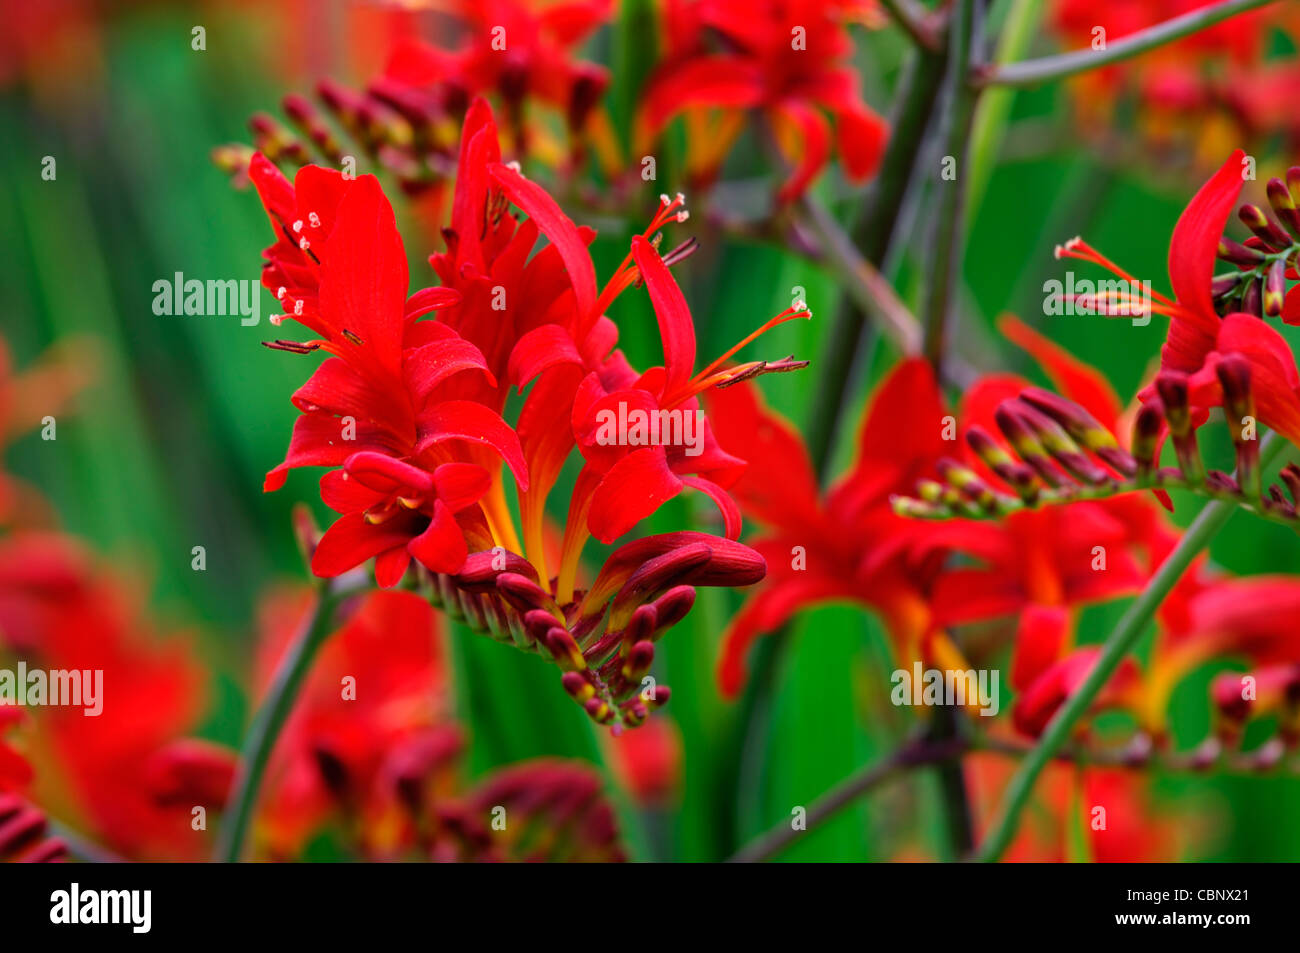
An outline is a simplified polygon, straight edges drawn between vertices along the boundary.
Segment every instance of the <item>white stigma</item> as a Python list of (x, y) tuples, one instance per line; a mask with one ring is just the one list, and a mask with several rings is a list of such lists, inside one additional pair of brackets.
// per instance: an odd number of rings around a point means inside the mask
[(301, 250), (305, 251), (310, 248), (310, 242), (305, 238), (300, 239), (299, 246)]
[(313, 228), (319, 228), (322, 222), (316, 212), (310, 212), (308, 218), (310, 223)]
[(294, 222), (292, 227), (294, 232), (297, 233), (301, 232), (304, 224), (302, 220), (300, 219)]

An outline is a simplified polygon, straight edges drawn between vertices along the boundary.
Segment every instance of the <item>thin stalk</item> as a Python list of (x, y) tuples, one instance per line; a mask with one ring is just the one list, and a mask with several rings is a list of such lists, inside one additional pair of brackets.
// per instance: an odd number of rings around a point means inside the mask
[(730, 863), (752, 863), (766, 861), (779, 854), (808, 830), (837, 814), (867, 792), (915, 767), (947, 761), (960, 755), (967, 748), (966, 741), (956, 738), (935, 742), (923, 736), (900, 747), (883, 760), (868, 766), (846, 778), (819, 798), (808, 808), (803, 829), (797, 829), (788, 821), (776, 826), (730, 858)]
[[(947, 59), (947, 48), (934, 52), (916, 49), (901, 88), (899, 102), (893, 117), (890, 141), (870, 198), (869, 210), (853, 231), (853, 239), (862, 259), (879, 269), (887, 254), (910, 179), (916, 174), (922, 143), (936, 109)], [(808, 426), (808, 444), (814, 464), (825, 480), (830, 456), (854, 368), (861, 356), (869, 325), (867, 313), (850, 294), (844, 296), (821, 361), (821, 382)]]
[(1155, 48), (1183, 38), (1214, 25), (1235, 15), (1270, 4), (1277, 0), (1225, 0), (1218, 4), (1194, 10), (1111, 42), (1099, 50), (1090, 48), (986, 69), (976, 74), (974, 82), (980, 86), (1031, 87), (1125, 60)]
[(337, 592), (328, 585), (322, 587), (312, 613), (302, 626), (279, 664), (264, 702), (255, 715), (242, 749), (239, 769), (214, 853), (217, 862), (235, 862), (239, 860), (268, 762), (280, 733), (291, 711), (316, 654), (333, 629), (334, 614), (338, 605), (355, 591)]
[[(1001, 809), (975, 858), (986, 863), (996, 861), (1008, 847), (1016, 831), (1020, 816), (1043, 769), (1065, 742), (1076, 724), (1143, 633), (1162, 602), (1193, 560), (1227, 522), (1235, 510), (1234, 506), (1220, 500), (1206, 505), (1103, 645), (1096, 664), (1081, 687), (1054, 716), (1036, 747), (1021, 765), (1003, 798)], [(1260, 448), (1260, 468), (1266, 467), (1288, 443), (1276, 433), (1270, 433)]]
[(65, 843), (71, 855), (83, 861), (93, 863), (127, 863), (126, 859), (107, 848), (93, 841), (60, 822), (51, 820), (47, 824), (49, 833)]
[(934, 14), (929, 10), (921, 6), (914, 0), (882, 0), (882, 4), (900, 28), (906, 32), (918, 46), (931, 51), (938, 49), (941, 44), (940, 31), (936, 26)]
[[(937, 104), (947, 58), (946, 43), (936, 53), (918, 47), (909, 66), (892, 119), (892, 135), (871, 195), (869, 211), (853, 234), (854, 242), (865, 261), (878, 266), (885, 258), (910, 178), (918, 167), (917, 157)], [(734, 793), (732, 844), (736, 843), (742, 824), (746, 792), (757, 790), (778, 666), (790, 637), (787, 626), (758, 641), (753, 654), (750, 679), (738, 704), (723, 771)], [(821, 382), (807, 429), (811, 457), (823, 483), (827, 478), (832, 447), (844, 410), (852, 372), (862, 352), (868, 326), (867, 313), (845, 294), (821, 362)]]
[(929, 272), (929, 287), (922, 315), (925, 331), (923, 350), (940, 379), (948, 342), (949, 327), (963, 260), (965, 198), (970, 176), (967, 166), (970, 149), (970, 135), (979, 92), (967, 83), (967, 75), (980, 39), (980, 30), (976, 21), (980, 11), (975, 0), (959, 0), (953, 9), (949, 41), (951, 50), (946, 81), (947, 90), (943, 140), (945, 144), (944, 161), (953, 161), (954, 179), (942, 181), (938, 188), (931, 240), (933, 255)]

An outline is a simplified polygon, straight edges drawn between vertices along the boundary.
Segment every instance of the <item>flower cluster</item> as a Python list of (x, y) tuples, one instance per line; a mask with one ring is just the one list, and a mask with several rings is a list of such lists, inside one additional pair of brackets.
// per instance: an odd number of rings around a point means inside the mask
[[(566, 687), (598, 722), (635, 725), (668, 697), (665, 689), (644, 698), (636, 692), (654, 654), (653, 641), (690, 609), (690, 585), (748, 585), (763, 577), (762, 557), (736, 542), (741, 515), (725, 488), (739, 477), (745, 463), (721, 449), (699, 407), (700, 394), (759, 374), (801, 367), (795, 360), (726, 363), (741, 346), (772, 326), (810, 313), (791, 307), (699, 371), (690, 311), (668, 267), (690, 252), (692, 243), (661, 255), (659, 231), (686, 218), (682, 197), (663, 197), (645, 233), (634, 236), (623, 263), (599, 290), (588, 246), (595, 233), (575, 226), (545, 190), (503, 161), (495, 121), (485, 100), (474, 101), (465, 120), (447, 249), (430, 260), (443, 284), (409, 295), (405, 250), (378, 180), (305, 167), (292, 185), (261, 155), (249, 167), (278, 239), (267, 250), (263, 282), (281, 301), (287, 317), (320, 336), (305, 342), (278, 340), (268, 346), (302, 355), (320, 350), (331, 355), (292, 398), (300, 413), (285, 461), (267, 475), (266, 489), (277, 489), (296, 466), (333, 466), (320, 482), (323, 502), (340, 515), (315, 546), (311, 567), (318, 576), (334, 577), (372, 558), (380, 586), (398, 584), (414, 561), (432, 582), (434, 598), (498, 636), (552, 656), (566, 671)], [(578, 588), (579, 559), (589, 536), (611, 544), (687, 487), (705, 493), (721, 509), (726, 538), (680, 532), (629, 542), (614, 553), (586, 592)], [(664, 364), (638, 373), (616, 347), (617, 329), (605, 312), (624, 290), (642, 282), (650, 294), (664, 347)], [(607, 439), (602, 417), (632, 410), (656, 417), (688, 414), (702, 422), (698, 446)], [(557, 559), (545, 547), (546, 502), (573, 450), (581, 457)], [(511, 388), (527, 392), (512, 428), (502, 417)], [(507, 505), (507, 488), (517, 490), (521, 534)]]
[(782, 203), (798, 197), (828, 162), (834, 147), (850, 179), (860, 182), (876, 172), (888, 135), (888, 126), (861, 98), (858, 75), (850, 64), (853, 46), (845, 25), (851, 20), (878, 24), (880, 15), (873, 3), (811, 0), (676, 0), (663, 5), (662, 55), (643, 92), (634, 147), (637, 154), (648, 154), (667, 126), (676, 116), (684, 116), (689, 128), (687, 166), (695, 185), (711, 184), (752, 113), (761, 114), (768, 127), (754, 130), (759, 136), (770, 136), (791, 170), (775, 196)]
[[(446, 632), (430, 603), (411, 592), (378, 590), (356, 597), (344, 607), (340, 627), (329, 636), (272, 756), (254, 834), (253, 856), (274, 860), (299, 860), (323, 834), (332, 833), (348, 853), (374, 860), (494, 861), (507, 860), (622, 860), (623, 854), (611, 807), (604, 797), (601, 778), (588, 765), (545, 758), (511, 765), (473, 784), (466, 783), (459, 766), (466, 748), (465, 729), (455, 720), (446, 652)], [(159, 752), (153, 783), (156, 796), (170, 803), (224, 803), (236, 754), (186, 739)], [(254, 694), (265, 694), (285, 652), (310, 612), (313, 596), (305, 585), (270, 591), (262, 601)]]
[[(392, 176), (403, 192), (414, 197), (434, 232), (442, 224), (449, 185), (456, 170), (458, 132), (472, 101), (489, 96), (504, 111), (509, 148), (514, 155), (537, 159), (558, 168), (579, 165), (589, 144), (610, 172), (619, 166), (618, 147), (600, 101), (609, 82), (605, 68), (577, 58), (577, 48), (612, 15), (608, 0), (539, 3), (534, 0), (491, 0), (487, 3), (458, 0), (442, 12), (459, 27), (460, 43), (455, 49), (407, 35), (391, 46), (384, 69), (359, 91), (328, 78), (318, 81), (315, 92), (321, 108), (297, 92), (284, 97), (281, 106), (289, 127), (263, 112), (249, 119), (252, 146), (226, 145), (213, 150), (214, 161), (242, 183), (256, 152), (281, 167), (297, 169), (317, 157), (338, 169), (357, 164), (348, 144), (353, 142), (371, 166)], [(561, 115), (567, 136), (558, 138), (546, 113)]]
[[(1113, 128), (1117, 114), (1132, 113), (1143, 147), (1158, 154), (1162, 164), (1186, 162), (1195, 172), (1208, 167), (1233, 144), (1246, 143), (1262, 148), (1279, 138), (1286, 149), (1296, 147), (1300, 125), (1285, 104), (1300, 75), (1293, 60), (1277, 55), (1275, 37), (1285, 35), (1292, 45), (1300, 35), (1300, 18), (1292, 12), (1257, 10), (1243, 13), (1146, 54), (1128, 64), (1092, 70), (1070, 80), (1071, 98), (1085, 131), (1126, 152), (1122, 131)], [(1056, 0), (1049, 15), (1050, 26), (1068, 47), (1099, 50), (1138, 31), (1207, 5), (1200, 0), (1140, 0), (1101, 8), (1087, 0)]]

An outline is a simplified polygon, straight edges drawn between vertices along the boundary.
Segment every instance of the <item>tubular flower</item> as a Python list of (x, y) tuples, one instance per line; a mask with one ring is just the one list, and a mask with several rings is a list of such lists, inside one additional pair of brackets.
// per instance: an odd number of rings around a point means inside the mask
[[(356, 597), (344, 608), (345, 620), (327, 640), (294, 711), (281, 734), (268, 768), (266, 792), (255, 822), (257, 855), (272, 860), (300, 859), (309, 842), (328, 829), (339, 831), (345, 848), (366, 859), (463, 861), (623, 859), (613, 813), (602, 794), (600, 777), (586, 766), (551, 760), (528, 761), (505, 768), (470, 787), (463, 780), (461, 766), (467, 737), (454, 717), (443, 627), (431, 605), (414, 593), (378, 591)], [(304, 586), (268, 592), (259, 612), (260, 639), (255, 678), (260, 691), (268, 688), (282, 655), (309, 612), (312, 595)], [(222, 772), (172, 772), (173, 795), (199, 804)], [(505, 832), (492, 824), (501, 806), (508, 812)]]
[[(1262, 148), (1280, 133), (1287, 146), (1295, 145), (1300, 125), (1282, 103), (1299, 76), (1292, 61), (1269, 53), (1273, 32), (1300, 39), (1300, 17), (1275, 7), (1243, 13), (1119, 65), (1091, 70), (1069, 79), (1068, 86), (1084, 130), (1102, 141), (1122, 137), (1123, 131), (1113, 129), (1116, 115), (1132, 113), (1146, 158), (1155, 150), (1162, 166), (1190, 155), (1193, 173), (1211, 166), (1233, 142), (1249, 142)], [(1070, 47), (1090, 47), (1100, 39), (1109, 43), (1208, 4), (1203, 0), (1138, 0), (1101, 9), (1086, 0), (1056, 0), (1048, 23)]]
[[(1278, 222), (1257, 206), (1242, 206), (1240, 218), (1255, 234), (1243, 244), (1223, 236), (1224, 228), (1242, 186), (1246, 155), (1237, 149), (1195, 195), (1176, 224), (1169, 249), (1169, 270), (1174, 299), (1157, 293), (1151, 310), (1171, 318), (1169, 334), (1161, 353), (1161, 367), (1178, 390), (1187, 389), (1193, 428), (1204, 420), (1207, 408), (1253, 402), (1259, 420), (1300, 446), (1300, 373), (1288, 344), (1262, 317), (1281, 317), (1286, 323), (1300, 323), (1300, 297), (1286, 286), (1296, 278), (1295, 254), (1300, 246), (1300, 221), (1295, 219), (1293, 189), (1300, 192), (1300, 170), (1288, 175), (1290, 185), (1274, 178), (1267, 188)], [(1134, 278), (1076, 237), (1057, 250), (1058, 257), (1078, 258), (1099, 264), (1128, 282)], [(1216, 278), (1214, 274), (1216, 256), (1233, 264), (1237, 270)], [(1148, 403), (1162, 396), (1154, 384), (1141, 394)], [(1110, 303), (1127, 306), (1119, 297)]]
[[(1300, 610), (1300, 584), (1285, 576), (1238, 578), (1210, 574), (1197, 565), (1184, 576), (1160, 608), (1158, 635), (1149, 661), (1142, 665), (1128, 657), (1095, 702), (1092, 710), (1119, 709), (1131, 713), (1138, 731), (1124, 743), (1108, 745), (1124, 764), (1140, 766), (1156, 755), (1197, 768), (1208, 768), (1222, 756), (1235, 755), (1238, 764), (1253, 771), (1271, 769), (1282, 754), (1295, 750), (1299, 743), (1300, 673), (1295, 664), (1300, 650), (1292, 621)], [(1253, 667), (1249, 673), (1224, 673), (1214, 681), (1210, 694), (1214, 733), (1190, 754), (1170, 754), (1169, 707), (1174, 690), (1191, 674), (1216, 659), (1243, 662)], [(1081, 647), (1047, 666), (1015, 703), (1014, 724), (1021, 733), (1036, 737), (1088, 675), (1096, 661), (1098, 646)], [(1270, 714), (1280, 716), (1276, 739), (1248, 754), (1234, 755), (1248, 720)], [(1075, 729), (1081, 743), (1088, 738), (1091, 726), (1085, 719)]]
[[(389, 31), (402, 37), (388, 47), (384, 69), (359, 91), (329, 79), (319, 81), (314, 94), (320, 108), (304, 95), (290, 94), (280, 103), (288, 126), (266, 113), (254, 114), (249, 123), (253, 146), (230, 144), (213, 149), (212, 160), (242, 187), (255, 151), (284, 168), (298, 168), (318, 157), (333, 167), (343, 166), (348, 153), (362, 152), (374, 167), (390, 175), (413, 200), (433, 234), (443, 222), (448, 187), (456, 158), (456, 133), (474, 97), (491, 96), (505, 109), (514, 154), (542, 160), (551, 166), (577, 165), (586, 144), (593, 144), (606, 172), (616, 172), (621, 162), (609, 119), (600, 103), (609, 81), (604, 66), (576, 59), (576, 49), (611, 16), (609, 0), (576, 0), (558, 3), (535, 0), (490, 0), (484, 4), (456, 0), (435, 5), (455, 22), (464, 41), (454, 50), (413, 37), (419, 26), (409, 23)], [(568, 129), (568, 150), (542, 116), (535, 115), (538, 106), (560, 113)], [(346, 147), (340, 132), (357, 147)]]
[[(54, 533), (17, 532), (0, 541), (0, 653), (35, 668), (82, 672), (83, 700), (91, 705), (86, 673), (103, 672), (97, 686), (99, 714), (88, 718), (84, 706), (47, 706), (31, 714), (23, 727), (32, 761), (38, 768), (26, 796), (38, 805), (94, 835), (127, 858), (196, 860), (202, 842), (191, 835), (189, 807), (158, 804), (140, 780), (159, 751), (194, 729), (203, 707), (202, 670), (187, 639), (157, 640), (153, 623), (145, 616), (133, 583), (119, 574), (105, 572), (73, 539)], [(57, 778), (39, 768), (52, 762), (60, 766)]]
[(418, 318), (457, 299), (455, 291), (428, 289), (406, 298), (407, 262), (390, 206), (372, 175), (353, 180), (311, 166), (301, 171), (293, 188), (269, 162), (254, 160), (253, 177), (280, 238), (265, 254), (269, 261), (262, 280), (285, 305), (286, 314), (322, 337), (305, 343), (275, 341), (270, 346), (299, 354), (322, 349), (332, 354), (292, 398), (300, 413), (285, 462), (267, 474), (266, 490), (279, 489), (291, 467), (343, 466), (321, 478), (322, 498), (341, 516), (316, 546), (312, 571), (333, 577), (375, 557), (380, 585), (396, 585), (413, 557), (436, 571), (455, 571), (468, 555), (458, 517), (472, 519), (502, 459), (524, 487), (528, 482), (517, 436), (496, 411), (474, 401), (442, 399), (440, 388), (448, 379), (467, 373), (491, 375), (482, 354), (447, 326)]
[(929, 364), (916, 358), (903, 362), (880, 384), (868, 405), (858, 443), (858, 460), (823, 498), (802, 440), (790, 425), (763, 407), (745, 385), (712, 394), (708, 399), (726, 441), (745, 446), (753, 467), (734, 488), (742, 504), (766, 529), (753, 543), (768, 562), (770, 577), (741, 609), (724, 636), (718, 674), (723, 693), (735, 694), (745, 682), (745, 657), (754, 641), (809, 605), (843, 601), (864, 604), (884, 617), (901, 661), (932, 657), (946, 649), (946, 638), (936, 630), (929, 599), (952, 544), (976, 545), (998, 533), (995, 527), (950, 523), (938, 541), (935, 526), (908, 521), (891, 512), (890, 496), (932, 471), (947, 449), (942, 434), (946, 412)]
[[(982, 379), (967, 392), (958, 418), (984, 454), (960, 450), (943, 434), (947, 415), (928, 365), (917, 359), (901, 364), (881, 385), (868, 408), (857, 466), (821, 501), (803, 445), (787, 425), (748, 402), (718, 416), (749, 435), (733, 434), (772, 473), (787, 475), (781, 494), (743, 479), (736, 492), (747, 509), (779, 532), (754, 544), (768, 559), (772, 578), (742, 610), (725, 639), (721, 673), (724, 690), (735, 691), (743, 677), (742, 658), (753, 638), (779, 625), (806, 604), (837, 600), (861, 602), (884, 616), (903, 664), (919, 658), (960, 661), (946, 631), (955, 626), (1006, 618), (1016, 623), (1010, 680), (1014, 689), (1028, 690), (1072, 650), (1075, 609), (1135, 592), (1177, 541), (1151, 500), (1130, 499), (1072, 503), (1035, 512), (1018, 512), (996, 525), (959, 520), (910, 526), (902, 516), (946, 500), (945, 516), (980, 515), (976, 502), (1002, 495), (1004, 483), (1024, 487), (1035, 475), (1026, 464), (1013, 465), (1007, 451), (988, 434), (1005, 422), (1008, 436), (1023, 442), (1043, 423), (1041, 412), (1017, 399), (1026, 383), (1009, 375)], [(1038, 359), (1052, 380), (1114, 426), (1121, 415), (1118, 400), (1101, 375), (1009, 318), (1002, 323), (1004, 332)], [(896, 493), (920, 485), (922, 500), (901, 502)], [(1061, 473), (1044, 450), (1039, 463), (1050, 473)], [(741, 402), (736, 390), (712, 399)], [(1109, 431), (1094, 419), (1092, 425), (1114, 443)], [(1097, 546), (1104, 547), (1103, 563), (1097, 564)]]
[(385, 72), (385, 81), (418, 90), (438, 89), (452, 115), (461, 116), (475, 97), (493, 94), (506, 110), (516, 154), (528, 154), (530, 136), (523, 112), (528, 101), (546, 104), (563, 114), (573, 135), (578, 138), (590, 121), (609, 82), (608, 72), (598, 64), (576, 60), (576, 49), (612, 15), (609, 0), (571, 0), (557, 3), (534, 0), (489, 0), (485, 2), (458, 1), (452, 5), (456, 17), (466, 28), (465, 40), (458, 49), (448, 50), (418, 41), (407, 41), (396, 47)]
[[(691, 129), (689, 167), (696, 181), (705, 185), (713, 179), (743, 128), (748, 110), (760, 110), (774, 132), (778, 147), (794, 167), (776, 196), (781, 203), (800, 196), (829, 160), (833, 146), (851, 179), (859, 182), (875, 174), (888, 136), (888, 125), (861, 100), (857, 75), (849, 64), (853, 47), (845, 23), (852, 18), (874, 22), (874, 4), (804, 0), (763, 0), (757, 3), (735, 0), (675, 0), (664, 5), (665, 56), (647, 82), (637, 119), (636, 149), (647, 154), (672, 118), (685, 113)], [(827, 115), (834, 119), (833, 133)]]
[[(1097, 862), (1102, 863), (1136, 863), (1164, 861), (1201, 846), (1199, 834), (1178, 814), (1176, 806), (1158, 801), (1145, 776), (1122, 768), (1091, 767), (1081, 768), (1055, 762), (1046, 768), (1034, 794), (1026, 820), (1002, 859), (1009, 863)], [(972, 795), (978, 832), (991, 822), (1003, 793), (1014, 775), (1015, 761), (991, 753), (977, 753), (964, 760), (964, 770)], [(1104, 825), (1091, 823), (1104, 816)]]
[[(698, 403), (700, 394), (750, 377), (805, 366), (794, 359), (727, 364), (739, 349), (778, 323), (811, 315), (791, 307), (698, 372), (693, 321), (668, 267), (691, 252), (693, 241), (661, 256), (659, 231), (686, 218), (682, 197), (663, 198), (648, 227), (601, 290), (588, 249), (595, 232), (575, 226), (547, 192), (503, 161), (492, 109), (479, 98), (467, 111), (446, 251), (430, 259), (443, 284), (404, 300), (405, 262), (387, 204), (369, 176), (352, 183), (319, 170), (298, 173), (313, 188), (320, 182), (336, 211), (315, 212), (268, 163), (255, 163), (254, 180), (282, 233), (292, 236), (298, 223), (319, 224), (304, 242), (280, 241), (269, 250), (268, 284), (285, 276), (286, 313), (323, 336), (305, 344), (273, 342), (280, 349), (334, 353), (294, 399), (302, 413), (287, 460), (268, 477), (268, 488), (280, 485), (288, 468), (304, 465), (343, 466), (322, 478), (323, 500), (342, 515), (313, 548), (312, 565), (317, 575), (336, 575), (373, 556), (380, 585), (395, 584), (415, 558), (436, 599), (483, 631), (555, 658), (566, 671), (565, 687), (599, 723), (635, 725), (669, 696), (666, 688), (642, 699), (640, 685), (653, 657), (653, 641), (691, 608), (694, 585), (748, 585), (763, 577), (763, 559), (736, 542), (741, 516), (725, 488), (740, 475), (745, 462), (722, 451)], [(628, 542), (613, 554), (587, 591), (577, 587), (581, 552), (590, 535), (611, 544), (688, 486), (718, 503), (728, 539), (680, 532)], [(616, 348), (617, 328), (605, 312), (623, 291), (640, 282), (647, 287), (664, 343), (664, 364), (638, 374)], [(575, 447), (584, 459), (568, 504), (558, 567), (552, 571), (544, 543), (546, 499)], [(666, 425), (661, 439), (643, 439), (613, 424), (635, 414)], [(504, 458), (518, 488), (522, 535), (516, 530), (500, 463)], [(514, 430), (501, 419), (512, 387), (526, 392)], [(416, 320), (433, 309), (437, 320)]]

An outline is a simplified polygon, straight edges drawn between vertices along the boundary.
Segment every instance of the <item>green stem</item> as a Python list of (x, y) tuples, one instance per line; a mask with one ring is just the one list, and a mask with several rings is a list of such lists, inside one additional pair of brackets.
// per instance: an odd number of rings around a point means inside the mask
[[(899, 104), (892, 119), (892, 131), (889, 145), (871, 195), (869, 212), (853, 231), (853, 240), (864, 260), (879, 269), (886, 256), (911, 177), (915, 174), (925, 133), (935, 111), (947, 59), (946, 48), (934, 53), (920, 48), (915, 52), (900, 92)], [(854, 366), (861, 355), (868, 325), (867, 313), (850, 294), (844, 296), (827, 345), (823, 350), (821, 382), (808, 426), (808, 444), (814, 464), (825, 479)]]
[(737, 863), (763, 862), (781, 853), (804, 833), (838, 813), (865, 793), (915, 767), (945, 762), (961, 754), (968, 745), (963, 739), (954, 738), (936, 742), (923, 736), (901, 746), (885, 759), (868, 766), (846, 778), (815, 801), (807, 810), (804, 828), (796, 829), (790, 821), (779, 824), (735, 854), (728, 862)]
[(938, 49), (941, 44), (940, 35), (942, 30), (936, 27), (935, 14), (920, 5), (914, 0), (882, 0), (882, 4), (890, 14), (894, 21), (922, 48), (933, 51)]
[(953, 9), (950, 42), (951, 51), (947, 81), (947, 106), (944, 127), (944, 161), (953, 160), (956, 178), (941, 183), (933, 217), (932, 247), (933, 257), (929, 271), (929, 288), (922, 317), (925, 328), (923, 351), (935, 370), (937, 378), (942, 379), (942, 367), (947, 348), (953, 303), (960, 278), (963, 258), (965, 197), (969, 176), (967, 167), (971, 129), (979, 92), (966, 82), (974, 49), (980, 41), (976, 24), (977, 10), (976, 0), (959, 0)]
[(1108, 43), (1104, 49), (1096, 50), (1090, 48), (988, 69), (976, 74), (974, 82), (981, 86), (1030, 87), (1125, 60), (1162, 45), (1175, 41), (1212, 26), (1237, 14), (1264, 6), (1277, 0), (1227, 0), (1216, 5), (1200, 8)]
[[(1162, 602), (1194, 559), (1227, 522), (1235, 510), (1234, 506), (1221, 500), (1206, 505), (1103, 645), (1096, 664), (1083, 684), (1053, 718), (1036, 747), (1021, 765), (1003, 798), (1001, 810), (975, 858), (986, 863), (996, 861), (1008, 847), (1016, 831), (1020, 815), (1027, 803), (1039, 774), (1065, 742), (1076, 723), (1090, 707), (1095, 698), (1143, 633)], [(1265, 468), (1287, 444), (1277, 433), (1270, 433), (1260, 448), (1260, 468)]]
[(355, 590), (336, 592), (328, 585), (321, 589), (319, 597), (311, 615), (304, 623), (279, 664), (265, 699), (254, 718), (242, 749), (239, 770), (214, 853), (214, 860), (221, 862), (235, 862), (239, 860), (265, 772), (277, 739), (293, 707), (305, 678), (317, 653), (332, 630), (335, 610), (344, 599), (353, 594)]
[[(982, 94), (976, 112), (971, 137), (970, 171), (966, 200), (970, 209), (979, 209), (1001, 150), (1016, 92), (1011, 89), (991, 89)], [(1017, 59), (1026, 51), (1039, 26), (1044, 10), (1041, 0), (1014, 0), (999, 35), (994, 56), (996, 62), (1003, 63)]]
[[(902, 86), (892, 121), (892, 135), (871, 194), (869, 213), (862, 218), (852, 237), (864, 260), (878, 267), (888, 251), (910, 178), (916, 169), (925, 133), (935, 111), (947, 58), (946, 43), (937, 52), (917, 48)], [(747, 793), (760, 790), (761, 763), (779, 664), (791, 636), (787, 625), (760, 641), (754, 650), (750, 676), (736, 712), (722, 776), (727, 779), (734, 796), (730, 842), (737, 844), (744, 822)], [(850, 379), (866, 339), (867, 313), (846, 293), (822, 358), (822, 377), (808, 425), (808, 445), (817, 473), (826, 482), (834, 439), (843, 416)]]

